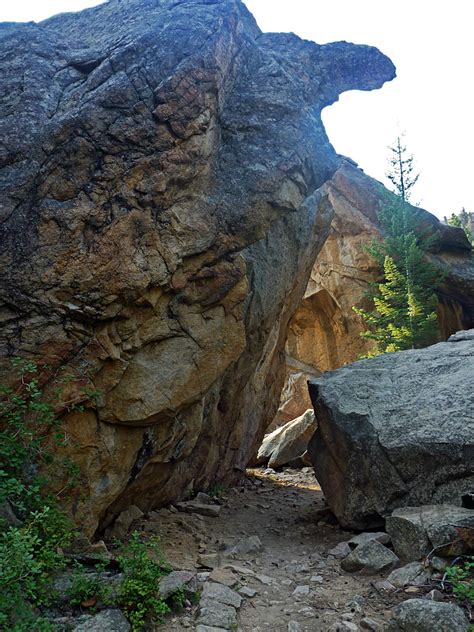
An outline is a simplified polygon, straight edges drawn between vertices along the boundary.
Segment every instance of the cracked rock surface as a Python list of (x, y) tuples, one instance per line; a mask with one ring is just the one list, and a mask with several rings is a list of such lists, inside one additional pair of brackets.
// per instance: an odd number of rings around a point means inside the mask
[(379, 525), (396, 508), (409, 506), (449, 504), (461, 507), (463, 498), (472, 488), (474, 481), (474, 396), (471, 377), (474, 373), (474, 339), (467, 333), (424, 349), (392, 353), (361, 361), (309, 381), (310, 392), (319, 426), (309, 443), (308, 451), (319, 481), (331, 508), (342, 526), (362, 529)]
[[(262, 33), (241, 0), (112, 0), (76, 14), (63, 14), (39, 23), (3, 24), (0, 29), (1, 90), (0, 209), (0, 380), (11, 384), (10, 356), (30, 357), (50, 368), (41, 375), (47, 389), (63, 379), (63, 412), (67, 402), (81, 403), (85, 391), (99, 392), (97, 399), (87, 401), (85, 411), (64, 414), (70, 456), (82, 466), (81, 494), (72, 503), (77, 520), (88, 534), (106, 526), (131, 503), (144, 511), (184, 496), (189, 488), (203, 489), (246, 468), (276, 410), (284, 376), (282, 351), (288, 322), (303, 295), (314, 260), (328, 233), (333, 211), (320, 189), (341, 164), (324, 131), (319, 112), (346, 90), (379, 88), (395, 74), (392, 62), (375, 48), (340, 42), (321, 46), (289, 34)], [(58, 490), (65, 483), (58, 471)]]

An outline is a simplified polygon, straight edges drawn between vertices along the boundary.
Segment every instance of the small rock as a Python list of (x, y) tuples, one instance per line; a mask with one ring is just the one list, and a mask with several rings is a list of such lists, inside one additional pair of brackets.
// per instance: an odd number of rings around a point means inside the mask
[(255, 572), (251, 569), (244, 566), (242, 566), (234, 564), (226, 563), (225, 567), (230, 569), (237, 573), (238, 574), (250, 576), (254, 576)]
[(310, 591), (310, 586), (306, 585), (298, 585), (294, 590), (292, 594), (292, 596), (296, 597), (300, 597), (309, 595)]
[(430, 577), (430, 575), (422, 564), (418, 562), (412, 562), (391, 572), (387, 579), (392, 584), (396, 587), (401, 588), (408, 586), (421, 586), (427, 583)]
[(230, 569), (220, 568), (215, 568), (211, 573), (209, 579), (214, 582), (216, 582), (227, 586), (231, 588), (236, 585), (238, 581), (236, 577)]
[(236, 608), (240, 608), (242, 597), (236, 592), (231, 589), (227, 586), (218, 583), (210, 582), (205, 582), (201, 598), (204, 600), (210, 600)]
[(288, 632), (303, 632), (303, 630), (301, 626), (297, 621), (292, 620), (288, 622), (288, 628), (287, 626)]
[(327, 554), (337, 559), (343, 559), (350, 554), (352, 550), (348, 543), (349, 542), (341, 542), (330, 550), (329, 550)]
[(367, 617), (364, 618), (360, 620), (360, 627), (365, 630), (367, 630), (371, 632), (381, 632), (382, 630), (382, 625), (377, 621), (371, 618)]
[(402, 603), (393, 610), (392, 617), (387, 626), (386, 632), (468, 632), (469, 628), (469, 624), (463, 610), (459, 607), (450, 603), (442, 603), (420, 599), (411, 599)]
[(295, 560), (294, 560), (284, 566), (285, 569), (287, 573), (293, 574), (302, 573), (307, 573), (311, 570), (309, 564), (305, 563), (300, 563)]
[(391, 594), (397, 590), (395, 586), (386, 580), (382, 580), (374, 583), (374, 586), (377, 591), (381, 593)]
[(348, 606), (356, 612), (360, 614), (363, 613), (364, 608), (366, 604), (366, 598), (360, 595), (354, 595), (354, 596), (349, 603)]
[(341, 568), (348, 572), (355, 572), (359, 571), (369, 575), (379, 573), (388, 569), (392, 568), (399, 562), (399, 558), (390, 550), (376, 540), (371, 540), (358, 546), (345, 558), (341, 562)]
[(195, 572), (187, 571), (173, 571), (168, 575), (161, 579), (159, 583), (159, 591), (162, 598), (166, 599), (178, 590), (183, 590), (186, 597), (194, 595), (198, 589), (198, 584), (196, 574)]
[(209, 517), (218, 517), (221, 511), (221, 506), (212, 504), (213, 505), (203, 504), (199, 503), (193, 500), (189, 501), (181, 502), (176, 504), (176, 508), (180, 511), (188, 513), (193, 513)]
[(445, 559), (438, 556), (434, 556), (430, 558), (430, 565), (433, 570), (444, 573), (444, 572), (449, 565), (449, 561)]
[(207, 494), (203, 492), (199, 492), (193, 500), (198, 503), (201, 504), (205, 504), (212, 505), (216, 504), (213, 498)]
[(262, 583), (266, 585), (270, 585), (273, 584), (273, 579), (270, 577), (266, 575), (262, 574), (257, 574), (259, 575), (255, 575), (255, 578)]
[(364, 544), (372, 540), (376, 540), (382, 544), (386, 544), (390, 543), (390, 537), (387, 533), (383, 532), (364, 532), (355, 536), (348, 541), (349, 547), (354, 548), (361, 544)]
[(202, 598), (200, 604), (199, 614), (197, 623), (213, 627), (228, 629), (236, 628), (237, 623), (236, 611), (234, 607), (209, 599)]
[(313, 583), (323, 583), (324, 579), (323, 576), (319, 575), (313, 575), (312, 577), (311, 575), (310, 581)]
[(222, 632), (225, 630), (223, 629), (224, 628), (211, 626), (200, 624), (199, 623), (195, 629), (195, 632)]
[(240, 540), (226, 552), (226, 555), (233, 556), (244, 555), (248, 555), (256, 553), (262, 551), (263, 547), (262, 543), (258, 536), (250, 536)]
[(88, 619), (74, 628), (72, 632), (128, 632), (131, 630), (131, 626), (125, 617), (119, 609), (108, 609), (88, 618)]
[(213, 569), (219, 566), (219, 558), (217, 554), (213, 553), (214, 554), (203, 554), (198, 557), (197, 564), (202, 567), (207, 568)]
[(352, 622), (346, 621), (342, 621), (332, 625), (327, 632), (358, 632), (359, 629), (357, 625)]
[(252, 598), (257, 594), (256, 590), (250, 587), (246, 586), (242, 586), (238, 591), (243, 597)]
[(440, 601), (445, 601), (445, 595), (441, 591), (437, 589), (433, 589), (425, 595), (424, 596), (423, 598), (428, 600), (441, 602)]

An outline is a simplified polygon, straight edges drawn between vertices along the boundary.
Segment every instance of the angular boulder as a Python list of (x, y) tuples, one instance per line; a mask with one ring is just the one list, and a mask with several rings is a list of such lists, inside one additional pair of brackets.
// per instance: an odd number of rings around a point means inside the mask
[(187, 599), (192, 598), (194, 594), (198, 591), (198, 582), (196, 572), (182, 570), (184, 571), (173, 571), (162, 579), (159, 581), (159, 592), (162, 599), (167, 599), (179, 590)]
[(116, 609), (106, 609), (92, 616), (88, 616), (84, 622), (74, 627), (73, 632), (129, 632), (131, 628), (130, 624), (120, 610)]
[(468, 632), (469, 628), (469, 623), (462, 609), (454, 604), (418, 599), (410, 599), (402, 603), (393, 610), (392, 617), (386, 627), (386, 632)]
[(346, 557), (341, 561), (341, 568), (348, 572), (361, 572), (367, 575), (374, 575), (381, 572), (395, 567), (399, 560), (396, 554), (375, 539), (359, 545)]
[(412, 562), (402, 567), (394, 570), (393, 570), (387, 578), (387, 581), (398, 588), (403, 588), (407, 586), (422, 586), (427, 584), (430, 578), (430, 574), (422, 564), (418, 562)]
[(469, 335), (423, 349), (386, 354), (372, 359), (360, 361), (309, 381), (309, 389), (319, 427), (309, 443), (308, 451), (316, 472), (316, 476), (335, 515), (343, 526), (358, 529), (380, 526), (393, 510), (402, 506), (447, 503), (461, 506), (462, 498), (474, 487), (474, 392), (471, 385), (474, 372), (474, 341)]
[[(0, 30), (1, 81), (0, 220), (0, 383), (14, 384), (10, 356), (28, 357), (44, 365), (39, 381), (54, 393), (59, 382), (67, 385), (58, 404), (70, 442), (68, 454), (82, 469), (81, 486), (72, 504), (76, 520), (88, 534), (108, 526), (122, 510), (133, 503), (143, 511), (183, 498), (187, 489), (206, 489), (217, 480), (236, 478), (253, 457), (277, 408), (285, 372), (283, 351), (288, 323), (303, 295), (311, 269), (329, 230), (333, 211), (320, 189), (342, 163), (326, 136), (319, 112), (346, 90), (378, 88), (396, 75), (392, 62), (375, 48), (340, 42), (321, 46), (289, 34), (263, 33), (241, 0), (112, 0), (79, 13), (64, 13), (40, 23), (4, 24)], [(65, 474), (58, 470), (55, 488), (63, 488)], [(70, 404), (86, 403), (84, 411), (71, 411)]]
[(259, 464), (267, 463), (268, 467), (275, 468), (280, 467), (301, 456), (307, 451), (308, 443), (316, 430), (316, 423), (313, 409), (309, 409), (300, 416), (277, 429), (265, 437), (258, 452), (256, 462)]
[(408, 560), (417, 560), (426, 555), (434, 549), (438, 555), (462, 555), (474, 549), (474, 510), (443, 504), (418, 507), (406, 507), (395, 510), (386, 521), (386, 529), (391, 538), (394, 549), (401, 559)]

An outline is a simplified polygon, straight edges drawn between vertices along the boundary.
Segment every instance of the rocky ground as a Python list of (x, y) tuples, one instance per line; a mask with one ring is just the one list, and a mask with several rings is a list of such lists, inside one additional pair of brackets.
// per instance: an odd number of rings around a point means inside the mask
[[(243, 632), (257, 632), (268, 630), (275, 632), (310, 632), (379, 630), (389, 618), (391, 609), (401, 601), (428, 592), (432, 586), (417, 587), (411, 586), (387, 594), (381, 584), (390, 571), (374, 576), (352, 574), (342, 571), (335, 547), (356, 535), (339, 529), (325, 505), (323, 495), (315, 479), (312, 468), (297, 470), (287, 468), (279, 472), (268, 469), (249, 470), (243, 485), (229, 490), (215, 490), (221, 509), (216, 518), (178, 512), (173, 508), (152, 512), (148, 518), (135, 522), (134, 526), (146, 532), (160, 535), (164, 554), (175, 569), (195, 570), (202, 586), (217, 583), (229, 586), (244, 598), (237, 614), (237, 624), (230, 624), (228, 629), (237, 629)], [(199, 606), (195, 605), (167, 618), (164, 627), (171, 631), (190, 629), (206, 632), (215, 628), (200, 626)], [(212, 617), (203, 621), (212, 623)], [(220, 620), (217, 612), (215, 624)]]

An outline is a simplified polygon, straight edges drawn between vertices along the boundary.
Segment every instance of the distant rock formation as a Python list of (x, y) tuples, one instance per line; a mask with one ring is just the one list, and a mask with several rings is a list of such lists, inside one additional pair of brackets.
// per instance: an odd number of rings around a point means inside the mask
[[(353, 311), (353, 307), (368, 309), (370, 304), (365, 294), (372, 283), (379, 279), (379, 270), (365, 249), (372, 239), (382, 237), (382, 230), (378, 220), (378, 212), (390, 194), (380, 183), (368, 176), (349, 160), (345, 160), (323, 189), (335, 213), (329, 235), (314, 265), (304, 297), (290, 322), (287, 344), (287, 380), (282, 392), (280, 408), (275, 419), (276, 426), (302, 413), (308, 408), (308, 398), (305, 392), (306, 382), (312, 377), (310, 372), (321, 373), (355, 361), (371, 349), (371, 342), (361, 337), (360, 333), (366, 329), (363, 319)], [(474, 260), (469, 242), (461, 230), (445, 225), (428, 212), (413, 207), (413, 212), (420, 215), (422, 229), (435, 237), (430, 257), (446, 271), (447, 277), (438, 293), (439, 307), (440, 340), (444, 340), (455, 331), (474, 327)], [(286, 415), (287, 408), (291, 410), (291, 416)], [(306, 371), (300, 371), (304, 364)]]
[(316, 256), (327, 236), (334, 210), (321, 189), (342, 164), (325, 135), (319, 113), (345, 90), (378, 88), (395, 76), (393, 63), (376, 49), (342, 42), (321, 46), (289, 34), (263, 34), (241, 0), (112, 0), (77, 14), (63, 14), (38, 24), (3, 24), (0, 29), (1, 81), (0, 318), (0, 382), (11, 382), (10, 356), (27, 356), (51, 367), (42, 375), (47, 390), (55, 379), (67, 378), (63, 398), (77, 402), (85, 388), (101, 392), (97, 402), (87, 401), (85, 412), (63, 412), (72, 457), (82, 466), (82, 485), (73, 507), (78, 521), (88, 533), (105, 526), (131, 503), (144, 511), (241, 471), (259, 446), (264, 430), (275, 414), (285, 374), (283, 350), (289, 322), (304, 293)]
[[(309, 441), (316, 430), (316, 423), (313, 409), (309, 409), (300, 416), (266, 435), (259, 449), (256, 459), (256, 465), (267, 464), (269, 468), (278, 468), (296, 461), (302, 464), (305, 462), (307, 448)], [(305, 464), (310, 465), (309, 459)]]
[(464, 497), (471, 493), (474, 483), (474, 393), (471, 385), (474, 372), (474, 329), (451, 336), (449, 342), (442, 342), (424, 349), (385, 354), (372, 359), (360, 361), (310, 381), (309, 388), (315, 411), (318, 427), (309, 444), (308, 452), (326, 499), (342, 526), (357, 529), (380, 526), (394, 508), (445, 503), (461, 506)]

